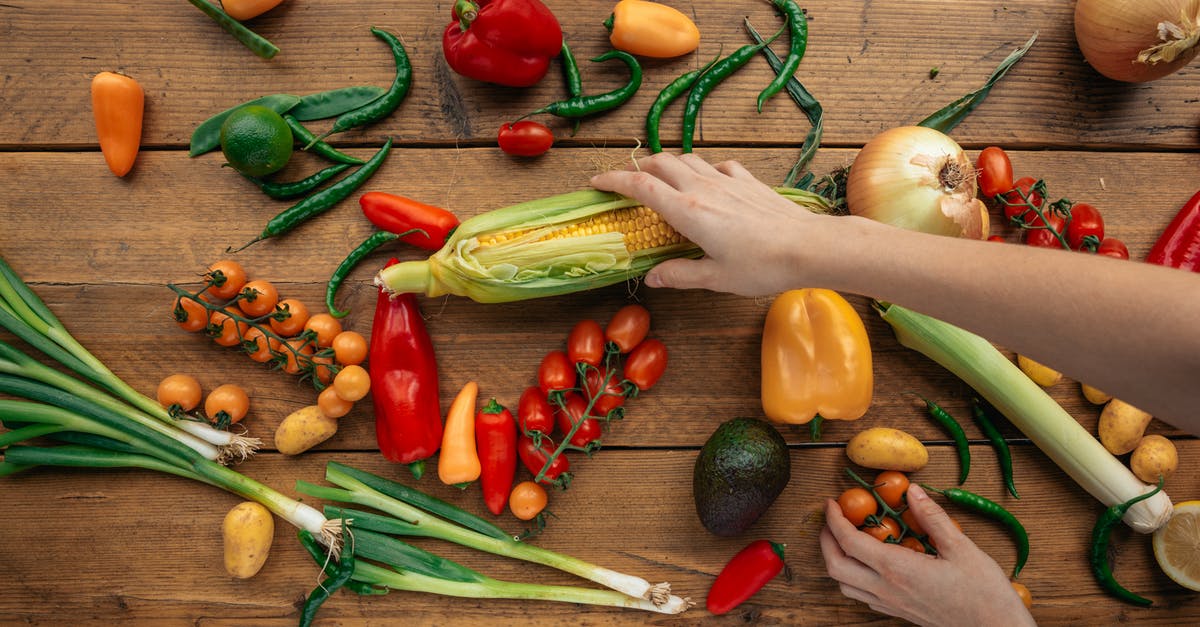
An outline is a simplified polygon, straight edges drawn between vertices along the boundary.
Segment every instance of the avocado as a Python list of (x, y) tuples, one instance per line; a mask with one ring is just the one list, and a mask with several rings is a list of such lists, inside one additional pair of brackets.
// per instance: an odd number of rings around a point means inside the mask
[(702, 447), (694, 467), (693, 492), (697, 514), (707, 530), (719, 536), (733, 536), (744, 532), (769, 508), (790, 481), (790, 456), (784, 439), (773, 426), (762, 420), (750, 418), (735, 418), (720, 425)]

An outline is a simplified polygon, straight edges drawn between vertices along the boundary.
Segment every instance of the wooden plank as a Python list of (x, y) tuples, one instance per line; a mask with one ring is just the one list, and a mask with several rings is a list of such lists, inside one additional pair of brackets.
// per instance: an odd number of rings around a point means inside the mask
[[(565, 95), (555, 63), (549, 77), (532, 90), (493, 87), (455, 75), (442, 59), (440, 37), (449, 15), (448, 3), (364, 1), (349, 3), (288, 3), (248, 24), (283, 50), (272, 61), (259, 60), (186, 2), (122, 4), (64, 0), (56, 3), (10, 2), (0, 12), (0, 25), (7, 43), (0, 55), (5, 77), (0, 98), (9, 114), (0, 119), (0, 149), (29, 145), (77, 149), (96, 145), (86, 83), (101, 70), (120, 70), (140, 79), (147, 91), (145, 142), (148, 147), (185, 146), (196, 124), (226, 107), (269, 93), (296, 92), (300, 95), (357, 84), (389, 85), (394, 71), (389, 53), (367, 30), (375, 23), (402, 35), (414, 63), (414, 89), (398, 113), (369, 129), (348, 133), (338, 142), (376, 146), (385, 136), (445, 144), (491, 144), (500, 124)], [(1036, 31), (1040, 40), (989, 99), (954, 135), (975, 147), (998, 143), (1010, 147), (1191, 149), (1195, 147), (1193, 68), (1150, 84), (1126, 85), (1100, 77), (1086, 65), (1073, 39), (1073, 3), (1018, 0), (1001, 6), (981, 0), (907, 2), (858, 0), (853, 2), (809, 4), (810, 42), (798, 75), (824, 106), (826, 141), (831, 145), (860, 145), (887, 127), (913, 123), (980, 85), (999, 61)], [(585, 123), (573, 145), (632, 145), (643, 133), (645, 114), (658, 91), (677, 75), (748, 42), (740, 21), (747, 16), (764, 33), (780, 24), (770, 5), (752, 0), (717, 3), (671, 3), (692, 16), (704, 34), (700, 50), (680, 59), (647, 62), (645, 82), (633, 100), (618, 110)], [(772, 100), (761, 115), (753, 113), (753, 95), (771, 78), (766, 62), (755, 60), (714, 93), (702, 111), (700, 138), (707, 143), (799, 144), (808, 126), (786, 95)], [(585, 62), (609, 46), (601, 23), (611, 11), (611, 2), (577, 3), (549, 0), (582, 63), (587, 93), (605, 92), (626, 80), (621, 64), (594, 65)], [(677, 145), (678, 105), (662, 128), (669, 145)], [(569, 125), (555, 120), (554, 126), (564, 139)]]
[[(183, 480), (136, 471), (44, 470), (5, 480), (6, 520), (39, 522), (7, 526), (0, 538), (0, 556), (8, 573), (10, 594), (0, 595), (0, 622), (178, 624), (202, 617), (220, 624), (284, 624), (295, 620), (300, 599), (317, 583), (317, 569), (298, 547), (290, 529), (280, 522), (269, 562), (254, 579), (235, 582), (222, 573), (219, 521), (238, 499)], [(706, 533), (695, 515), (689, 486), (696, 451), (617, 451), (577, 465), (577, 479), (566, 492), (551, 495), (554, 518), (535, 544), (655, 581), (671, 581), (674, 590), (702, 604), (681, 617), (689, 622), (705, 617), (702, 600), (724, 561), (754, 537), (786, 543), (792, 580), (776, 579), (734, 614), (748, 620), (812, 624), (893, 623), (839, 594), (824, 570), (817, 541), (821, 503), (851, 485), (841, 471), (847, 464), (840, 447), (796, 447), (792, 453), (793, 479), (783, 495), (743, 537), (719, 538)], [(1148, 538), (1119, 527), (1113, 537), (1115, 572), (1125, 586), (1156, 601), (1152, 609), (1133, 608), (1108, 597), (1096, 584), (1085, 561), (1091, 526), (1101, 507), (1029, 447), (1018, 447), (1016, 461), (1023, 498), (1017, 501), (1003, 495), (991, 450), (975, 446), (975, 465), (967, 487), (1006, 505), (1030, 531), (1031, 557), (1020, 578), (1034, 593), (1034, 616), (1042, 625), (1103, 624), (1127, 620), (1157, 624), (1180, 624), (1195, 618), (1191, 594), (1166, 579), (1153, 563)], [(402, 619), (408, 624), (480, 623), (499, 620), (541, 625), (565, 621), (628, 624), (666, 621), (642, 613), (545, 602), (459, 600), (409, 592), (362, 599), (344, 592), (334, 596), (321, 611), (324, 619), (354, 624)], [(412, 483), (408, 477), (372, 456), (363, 453), (309, 454), (295, 460), (269, 455), (245, 465), (242, 471), (289, 494), (297, 478), (321, 483), (322, 464), (333, 459)], [(570, 576), (438, 542), (416, 542), (496, 578), (570, 585), (588, 585)], [(1012, 541), (997, 524), (953, 507), (950, 512), (973, 540), (1007, 569), (1015, 557)], [(416, 486), (473, 511), (484, 513), (476, 489), (463, 492), (440, 484), (430, 475)], [(958, 471), (950, 458), (936, 458), (912, 479), (947, 488)], [(1199, 447), (1193, 442), (1185, 445), (1180, 473), (1167, 487), (1196, 485)], [(517, 521), (506, 515), (499, 524), (517, 532)]]

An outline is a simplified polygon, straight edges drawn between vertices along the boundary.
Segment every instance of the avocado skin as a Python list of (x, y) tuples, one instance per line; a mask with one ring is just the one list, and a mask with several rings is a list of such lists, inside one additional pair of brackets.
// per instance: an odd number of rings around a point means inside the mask
[(693, 490), (697, 514), (707, 530), (718, 536), (735, 536), (745, 531), (769, 508), (790, 481), (790, 457), (784, 439), (774, 427), (762, 420), (750, 418), (735, 418), (720, 425), (702, 447), (694, 467)]

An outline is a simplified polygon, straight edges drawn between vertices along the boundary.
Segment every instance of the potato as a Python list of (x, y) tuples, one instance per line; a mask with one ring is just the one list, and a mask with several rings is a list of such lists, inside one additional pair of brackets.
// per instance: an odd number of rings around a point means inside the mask
[(894, 470), (904, 472), (914, 472), (924, 467), (928, 461), (928, 451), (921, 441), (906, 432), (894, 428), (877, 427), (867, 429), (855, 435), (847, 444), (846, 452), (851, 461), (863, 467), (884, 470)]
[(287, 455), (297, 455), (332, 437), (337, 431), (338, 421), (323, 414), (317, 405), (311, 405), (296, 411), (287, 416), (280, 424), (275, 433), (275, 447), (281, 453)]
[(1112, 399), (1112, 396), (1096, 388), (1086, 384), (1081, 384), (1081, 390), (1085, 398), (1094, 405), (1103, 405)]
[(1022, 355), (1017, 355), (1017, 362), (1020, 369), (1031, 379), (1040, 386), (1045, 387), (1049, 387), (1054, 385), (1061, 381), (1063, 377), (1061, 373)]
[(274, 519), (272, 513), (264, 506), (255, 502), (242, 502), (229, 511), (224, 519), (222, 527), (224, 542), (224, 566), (230, 576), (240, 579), (248, 579), (257, 574), (267, 560), (274, 536)]
[(1152, 434), (1143, 437), (1133, 451), (1130, 460), (1130, 468), (1139, 479), (1151, 484), (1157, 484), (1161, 476), (1164, 481), (1174, 473), (1178, 466), (1178, 452), (1172, 441), (1161, 435)]
[(1137, 446), (1142, 437), (1147, 426), (1152, 419), (1151, 415), (1118, 399), (1114, 398), (1107, 403), (1101, 413), (1098, 424), (1098, 435), (1101, 442), (1107, 450), (1115, 455), (1122, 455), (1130, 452)]

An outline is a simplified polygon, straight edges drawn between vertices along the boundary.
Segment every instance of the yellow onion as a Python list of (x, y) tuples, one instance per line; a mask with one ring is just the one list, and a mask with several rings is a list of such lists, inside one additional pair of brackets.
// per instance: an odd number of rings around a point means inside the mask
[(1076, 5), (1074, 23), (1076, 39), (1080, 49), (1088, 63), (1101, 74), (1112, 79), (1127, 82), (1148, 82), (1167, 76), (1188, 64), (1197, 55), (1200, 38), (1200, 0), (1079, 0)]
[(976, 196), (976, 177), (972, 162), (956, 142), (940, 131), (920, 126), (906, 126), (891, 129), (878, 135), (866, 144), (855, 159), (848, 174), (846, 200), (850, 213), (903, 228), (941, 235), (982, 239), (988, 234), (988, 214), (986, 206)]

